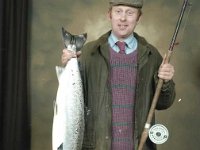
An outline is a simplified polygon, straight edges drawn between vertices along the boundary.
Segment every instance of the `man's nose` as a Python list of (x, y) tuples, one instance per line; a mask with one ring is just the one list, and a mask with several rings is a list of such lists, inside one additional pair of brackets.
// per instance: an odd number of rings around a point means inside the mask
[(122, 13), (120, 17), (121, 22), (122, 21), (125, 21), (126, 19), (126, 13)]

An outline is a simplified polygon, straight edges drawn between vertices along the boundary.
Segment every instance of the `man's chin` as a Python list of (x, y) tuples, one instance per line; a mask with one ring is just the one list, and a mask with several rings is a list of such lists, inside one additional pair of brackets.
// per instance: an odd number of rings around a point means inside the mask
[(124, 39), (128, 37), (130, 35), (128, 34), (124, 34), (126, 33), (123, 34), (119, 34), (119, 37)]

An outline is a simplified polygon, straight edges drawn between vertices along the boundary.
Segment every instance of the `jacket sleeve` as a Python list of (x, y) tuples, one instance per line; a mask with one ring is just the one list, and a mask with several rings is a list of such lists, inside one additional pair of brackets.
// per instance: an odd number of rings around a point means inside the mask
[[(173, 103), (175, 98), (175, 84), (173, 80), (171, 80), (165, 83), (164, 81), (163, 83), (158, 100), (156, 107), (157, 110), (161, 110), (169, 108)], [(154, 71), (154, 94), (157, 87), (158, 79), (159, 81), (158, 75), (158, 71), (163, 59), (161, 55), (158, 50), (154, 46), (150, 45), (151, 50), (152, 49), (155, 60), (154, 65), (155, 68), (154, 69), (155, 73)]]
[(175, 84), (173, 80), (168, 81), (167, 83), (163, 83), (163, 86), (162, 86), (160, 94), (156, 108), (158, 110), (166, 109), (170, 107), (173, 103), (175, 98), (176, 93), (175, 95)]
[[(175, 84), (173, 80), (171, 80), (165, 83), (164, 81), (163, 83), (159, 97), (156, 108), (157, 110), (161, 110), (169, 108), (173, 103), (175, 98)], [(157, 84), (159, 79), (158, 77), (158, 73), (156, 70), (156, 73), (154, 75), (154, 82), (156, 86)], [(158, 56), (158, 63), (157, 61), (158, 67), (157, 65), (158, 69), (162, 61), (162, 58), (159, 54)], [(156, 87), (155, 88), (156, 90)]]

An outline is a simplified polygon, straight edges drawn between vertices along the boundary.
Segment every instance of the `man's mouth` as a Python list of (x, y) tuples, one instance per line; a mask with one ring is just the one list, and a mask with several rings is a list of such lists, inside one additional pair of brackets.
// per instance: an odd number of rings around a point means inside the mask
[(119, 29), (122, 30), (126, 29), (127, 27), (127, 25), (118, 25)]

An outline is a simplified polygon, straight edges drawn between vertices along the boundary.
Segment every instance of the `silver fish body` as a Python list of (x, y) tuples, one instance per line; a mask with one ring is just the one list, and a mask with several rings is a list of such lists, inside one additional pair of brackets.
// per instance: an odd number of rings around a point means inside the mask
[(65, 68), (56, 66), (56, 71), (59, 83), (56, 100), (54, 108), (53, 129), (52, 134), (53, 150), (81, 150), (82, 146), (83, 137), (84, 131), (84, 108), (83, 91), (83, 87), (80, 74), (77, 58), (73, 58), (66, 64)]

